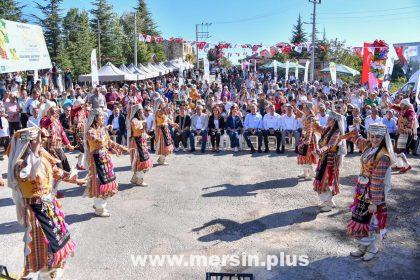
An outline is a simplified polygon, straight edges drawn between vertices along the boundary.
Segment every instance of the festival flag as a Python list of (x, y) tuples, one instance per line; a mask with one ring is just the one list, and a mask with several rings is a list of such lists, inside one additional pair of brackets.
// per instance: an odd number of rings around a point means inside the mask
[(337, 79), (336, 64), (334, 62), (330, 62), (329, 67), (331, 78), (331, 79), (333, 83), (333, 84), (337, 84)]
[(286, 63), (285, 78), (286, 82), (289, 78), (289, 60), (287, 60)]
[(394, 63), (394, 58), (389, 56), (386, 62), (383, 81), (382, 86), (383, 89), (388, 90), (389, 85), (391, 80), (391, 76), (393, 71)]
[(370, 66), (372, 62), (373, 54), (371, 51), (371, 44), (365, 42), (363, 48), (364, 48), (363, 53), (363, 63), (361, 81), (362, 85), (365, 85), (367, 82), (368, 84), (370, 70)]
[(304, 80), (304, 83), (307, 83), (308, 82), (308, 78), (309, 66), (310, 62), (308, 59), (305, 64)]
[(93, 49), (91, 53), (91, 72), (92, 86), (95, 87), (98, 85), (99, 85), (99, 81), (98, 70), (96, 53), (96, 49)]
[(145, 35), (143, 34), (139, 34), (139, 41), (144, 42), (145, 42)]
[(271, 46), (270, 48), (270, 52), (271, 56), (277, 55), (276, 54), (277, 52), (277, 48), (275, 46)]
[(277, 71), (277, 60), (273, 60), (274, 72), (274, 80), (276, 84), (277, 82), (277, 77), (278, 79), (277, 74), (278, 76)]
[(420, 73), (418, 76), (416, 91), (416, 102), (419, 107), (420, 104), (420, 96), (419, 98), (420, 90)]

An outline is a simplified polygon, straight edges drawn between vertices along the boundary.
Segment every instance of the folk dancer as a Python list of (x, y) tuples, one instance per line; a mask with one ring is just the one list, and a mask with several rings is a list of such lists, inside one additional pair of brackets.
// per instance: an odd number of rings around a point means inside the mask
[(153, 168), (153, 163), (148, 151), (147, 138), (148, 138), (146, 125), (146, 121), (141, 103), (131, 107), (129, 118), (127, 122), (127, 131), (128, 147), (130, 151), (130, 157), (133, 174), (130, 183), (141, 186), (148, 186), (144, 181), (144, 175), (152, 166)]
[(386, 199), (387, 201), (387, 194), (391, 188), (391, 166), (395, 160), (395, 156), (390, 138), (386, 126), (381, 123), (374, 123), (369, 126), (368, 135), (368, 140), (358, 135), (358, 131), (349, 132), (344, 137), (353, 142), (362, 151), (361, 160), (361, 170), (356, 184), (353, 204), (351, 205), (352, 217), (347, 226), (347, 230), (350, 235), (354, 237), (358, 245), (358, 249), (350, 253), (353, 257), (362, 257), (363, 261), (368, 261), (374, 258), (378, 251), (377, 244), (380, 239), (384, 238), (386, 232), (387, 212)]
[(310, 102), (305, 102), (304, 106), (302, 111), (294, 107), (296, 115), (299, 119), (303, 126), (302, 130), (302, 134), (298, 146), (298, 157), (297, 155), (298, 165), (303, 166), (303, 173), (297, 177), (302, 178), (309, 179), (315, 175), (315, 173), (312, 165), (317, 163), (317, 158), (315, 155), (315, 137), (313, 129), (313, 119), (314, 121), (313, 104)]
[[(69, 162), (65, 153), (64, 154), (63, 145), (70, 151), (73, 151), (74, 149), (67, 137), (61, 124), (59, 120), (59, 108), (53, 106), (45, 109), (47, 111), (46, 116), (42, 119), (40, 124), (41, 128), (45, 128), (49, 133), (49, 135), (44, 143), (46, 149), (51, 155), (60, 160), (57, 164), (59, 168), (64, 170), (67, 172), (72, 172)], [(59, 198), (62, 197), (62, 193), (57, 193), (58, 189), (58, 181), (53, 186), (53, 193), (58, 195)]]
[(120, 154), (129, 150), (125, 147), (120, 145), (112, 141), (104, 125), (104, 113), (102, 109), (93, 109), (90, 113), (85, 129), (85, 154), (88, 171), (87, 187), (84, 195), (94, 199), (94, 203), (93, 207), (97, 216), (104, 217), (108, 217), (111, 215), (106, 208), (107, 203), (107, 199), (115, 195), (118, 191), (118, 184), (117, 182), (113, 164), (108, 149), (112, 149), (115, 153)]
[(399, 115), (397, 123), (397, 140), (395, 146), (395, 150), (397, 154), (397, 160), (396, 164), (393, 168), (393, 170), (399, 170), (400, 173), (404, 173), (408, 171), (412, 168), (407, 159), (406, 153), (409, 153), (411, 142), (416, 139), (417, 135), (417, 128), (418, 126), (416, 114), (412, 105), (409, 99), (403, 99), (399, 105), (393, 104), (390, 106), (395, 110), (399, 112)]
[(169, 125), (174, 126), (172, 127), (178, 128), (177, 124), (171, 121), (165, 112), (165, 103), (160, 98), (155, 102), (157, 102), (155, 116), (155, 130), (156, 140), (157, 152), (159, 156), (158, 159), (158, 164), (163, 165), (168, 165), (165, 158), (173, 152), (173, 142), (169, 128)]
[(318, 166), (317, 164), (315, 179), (313, 183), (313, 189), (318, 195), (321, 202), (320, 208), (322, 212), (330, 212), (335, 205), (332, 197), (339, 193), (340, 150), (340, 146), (347, 145), (340, 138), (344, 133), (344, 116), (333, 111), (329, 115), (326, 128), (315, 122), (314, 125), (314, 130), (321, 133), (320, 139), (316, 148), (316, 152), (319, 156)]
[(65, 221), (65, 216), (60, 201), (52, 194), (54, 180), (60, 180), (81, 185), (85, 183), (85, 179), (77, 179), (77, 177), (57, 167), (60, 160), (55, 158), (42, 148), (42, 137), (48, 136), (48, 132), (34, 127), (18, 130), (12, 139), (8, 154), (9, 158), (8, 169), (8, 187), (12, 188), (13, 199), (16, 206), (17, 220), (25, 228), (24, 240), (24, 266), (23, 277), (31, 273), (38, 273), (38, 279), (56, 279), (62, 275), (66, 259), (72, 255), (75, 249), (75, 244), (71, 238), (68, 226)]
[(78, 161), (76, 167), (79, 170), (86, 170), (85, 166), (84, 147), (84, 142), (83, 138), (84, 134), (84, 130), (86, 123), (89, 111), (89, 107), (85, 106), (84, 100), (80, 98), (77, 98), (74, 103), (71, 113), (72, 123), (72, 128), (75, 139), (76, 148), (78, 149), (80, 153), (78, 156)]

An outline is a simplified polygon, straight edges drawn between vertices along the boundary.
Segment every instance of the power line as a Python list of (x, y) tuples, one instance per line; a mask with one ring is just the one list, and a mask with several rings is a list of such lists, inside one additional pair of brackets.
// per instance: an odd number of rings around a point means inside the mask
[(410, 11), (401, 13), (397, 13), (379, 14), (366, 15), (354, 16), (342, 16), (336, 15), (338, 16), (331, 16), (323, 17), (321, 18), (330, 19), (336, 19), (334, 18), (343, 19), (350, 19), (361, 18), (365, 18), (371, 16), (375, 17), (386, 16), (401, 15), (412, 14), (414, 13), (419, 15), (420, 11), (415, 10), (417, 11)]
[[(360, 19), (356, 22), (361, 22), (365, 23), (366, 22), (381, 22), (393, 20), (404, 20), (415, 19), (419, 19), (419, 17), (417, 16), (414, 16), (410, 17), (392, 18), (372, 18)], [(327, 23), (331, 24), (336, 23), (344, 23), (348, 24), (350, 22), (344, 18), (341, 22), (340, 19), (324, 19), (326, 20), (325, 21), (322, 18), (320, 23)]]
[[(320, 12), (319, 14), (354, 14), (367, 13), (371, 13), (371, 11), (370, 11), (362, 10), (364, 11), (359, 11), (347, 12), (349, 11), (341, 12)], [(420, 7), (420, 5), (415, 5), (413, 6), (409, 6), (397, 8), (388, 9), (376, 10), (374, 11), (377, 12), (391, 11), (400, 10), (409, 9), (411, 8)]]

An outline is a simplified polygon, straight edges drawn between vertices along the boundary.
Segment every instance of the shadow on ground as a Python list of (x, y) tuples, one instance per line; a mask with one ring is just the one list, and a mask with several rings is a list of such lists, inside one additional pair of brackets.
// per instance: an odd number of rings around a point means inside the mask
[(272, 180), (263, 182), (248, 184), (239, 185), (225, 184), (204, 188), (202, 190), (207, 190), (217, 188), (224, 188), (214, 192), (208, 193), (201, 195), (204, 197), (210, 197), (229, 196), (233, 197), (244, 196), (254, 196), (256, 195), (255, 191), (260, 190), (274, 189), (281, 188), (287, 188), (296, 186), (298, 183), (298, 178), (282, 178), (284, 179)]
[(279, 213), (275, 213), (250, 221), (242, 223), (227, 219), (216, 219), (209, 222), (200, 227), (192, 229), (193, 232), (199, 232), (203, 230), (212, 230), (212, 232), (197, 239), (202, 242), (221, 241), (230, 242), (239, 240), (257, 233), (263, 232), (268, 229), (272, 229), (315, 220), (318, 213), (318, 207), (312, 206), (303, 208), (291, 210)]

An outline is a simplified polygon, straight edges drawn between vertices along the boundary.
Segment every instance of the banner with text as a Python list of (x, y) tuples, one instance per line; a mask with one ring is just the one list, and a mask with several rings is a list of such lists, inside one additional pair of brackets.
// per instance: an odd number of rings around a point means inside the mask
[(50, 58), (41, 27), (37, 25), (16, 22), (0, 19), (0, 73), (4, 73), (20, 71), (47, 69), (52, 67)]

